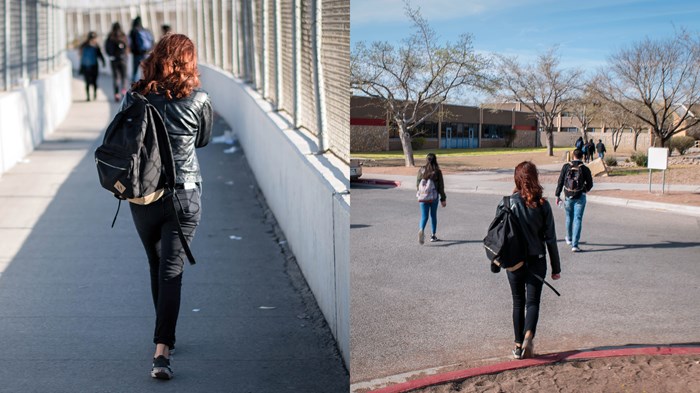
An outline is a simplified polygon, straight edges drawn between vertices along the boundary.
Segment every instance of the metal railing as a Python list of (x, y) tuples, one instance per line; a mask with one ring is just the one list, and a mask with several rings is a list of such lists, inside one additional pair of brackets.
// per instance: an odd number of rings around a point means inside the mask
[(54, 71), (62, 65), (65, 52), (65, 16), (61, 0), (0, 0), (0, 30), (0, 91), (8, 91), (18, 87), (26, 86), (31, 80), (35, 80)]
[(125, 0), (99, 4), (99, 8), (72, 7), (66, 10), (67, 40), (74, 45), (79, 43), (89, 31), (97, 31), (103, 42), (113, 22), (120, 22), (127, 33), (135, 16), (141, 16), (144, 25), (159, 39), (161, 25), (169, 24), (174, 31), (188, 35), (197, 45), (201, 62), (218, 67), (247, 82), (279, 111), (287, 115), (296, 128), (305, 130), (318, 138), (319, 153), (331, 152), (345, 162), (349, 162), (349, 117), (350, 101), (349, 78), (349, 32), (350, 0), (170, 0), (139, 2)]

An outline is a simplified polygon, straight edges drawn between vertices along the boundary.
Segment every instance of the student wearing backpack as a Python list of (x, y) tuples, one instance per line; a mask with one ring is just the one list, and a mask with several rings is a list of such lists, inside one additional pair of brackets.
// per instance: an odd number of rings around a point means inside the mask
[(596, 150), (599, 157), (599, 158), (604, 159), (606, 148), (604, 144), (600, 138), (598, 142), (596, 145)]
[(424, 244), (425, 235), (424, 231), (429, 217), (430, 217), (432, 232), (430, 242), (436, 242), (440, 240), (436, 237), (437, 225), (437, 215), (438, 203), (446, 208), (446, 195), (444, 191), (444, 183), (442, 173), (437, 162), (436, 154), (430, 153), (426, 157), (426, 162), (425, 166), (421, 167), (417, 176), (417, 197), (420, 205), (421, 213), (421, 217), (419, 225), (419, 244)]
[(583, 152), (578, 149), (574, 151), (574, 160), (569, 163), (564, 164), (561, 170), (555, 193), (557, 200), (557, 206), (561, 203), (560, 195), (563, 189), (565, 195), (565, 199), (564, 203), (566, 215), (566, 244), (572, 246), (572, 252), (580, 252), (579, 241), (582, 228), (582, 219), (586, 204), (586, 193), (592, 189), (593, 183), (591, 172), (582, 162)]
[[(543, 189), (539, 182), (537, 169), (534, 163), (526, 160), (516, 166), (514, 173), (515, 190), (510, 199), (512, 212), (517, 218), (522, 235), (527, 245), (527, 254), (524, 259), (524, 265), (512, 271), (506, 271), (511, 291), (513, 306), (512, 316), (515, 340), (515, 347), (512, 351), (514, 358), (519, 359), (532, 357), (534, 353), (534, 341), (539, 315), (539, 307), (544, 279), (547, 273), (546, 254), (549, 254), (550, 264), (552, 271), (551, 278), (558, 281), (561, 272), (554, 220), (550, 204), (542, 195)], [(503, 208), (503, 199), (497, 208), (497, 212)]]
[[(192, 241), (201, 216), (201, 176), (195, 148), (206, 146), (210, 142), (213, 118), (211, 103), (207, 93), (199, 89), (200, 84), (197, 67), (197, 56), (194, 44), (187, 36), (179, 34), (169, 34), (159, 41), (152, 53), (143, 63), (144, 78), (132, 85), (132, 91), (142, 94), (157, 109), (164, 121), (170, 143), (175, 166), (175, 180), (174, 193), (168, 193), (153, 203), (144, 205), (129, 203), (136, 229), (147, 254), (150, 271), (152, 297), (156, 313), (154, 340), (156, 346), (151, 373), (152, 378), (169, 379), (173, 377), (170, 361), (170, 351), (175, 345), (175, 332), (180, 305), (182, 274), (186, 256), (177, 231), (178, 219), (188, 243)], [(125, 109), (135, 98), (128, 93), (122, 105)]]
[(119, 23), (115, 22), (109, 35), (105, 42), (105, 49), (110, 61), (113, 78), (114, 98), (115, 102), (119, 102), (121, 98), (126, 92), (127, 88), (126, 61), (128, 44), (128, 40)]
[(132, 80), (134, 83), (138, 80), (137, 77), (140, 65), (143, 60), (153, 48), (154, 44), (154, 38), (151, 31), (143, 27), (141, 17), (137, 16), (132, 23), (132, 28), (129, 34), (130, 49), (133, 57), (132, 60)]
[(81, 44), (80, 49), (80, 73), (84, 76), (87, 101), (90, 101), (90, 87), (93, 86), (93, 100), (96, 100), (97, 85), (97, 81), (99, 69), (98, 60), (105, 66), (105, 60), (97, 39), (97, 33), (91, 31), (88, 34), (86, 41)]

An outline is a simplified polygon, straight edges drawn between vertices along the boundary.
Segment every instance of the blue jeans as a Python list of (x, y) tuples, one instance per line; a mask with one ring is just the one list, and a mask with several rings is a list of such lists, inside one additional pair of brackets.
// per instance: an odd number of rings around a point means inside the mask
[(428, 216), (430, 216), (431, 222), (432, 234), (436, 234), (437, 224), (437, 214), (438, 204), (440, 203), (439, 199), (436, 199), (431, 202), (420, 202), (421, 218), (419, 228), (420, 230), (424, 230), (428, 220)]
[(599, 152), (601, 153), (598, 153), (599, 158), (604, 159), (604, 152)]
[(144, 60), (146, 56), (145, 54), (140, 54), (142, 55), (133, 55), (132, 60), (132, 66), (133, 64), (132, 73), (132, 83), (134, 83), (138, 81), (140, 63)]
[(565, 200), (566, 226), (566, 236), (571, 242), (572, 247), (578, 247), (582, 226), (582, 219), (586, 204), (586, 194), (582, 193), (580, 197), (576, 199), (568, 198), (568, 196)]

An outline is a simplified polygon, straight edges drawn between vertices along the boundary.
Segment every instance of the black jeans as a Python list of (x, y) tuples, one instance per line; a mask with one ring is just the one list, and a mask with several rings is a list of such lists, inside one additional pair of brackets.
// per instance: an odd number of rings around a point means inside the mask
[(114, 94), (119, 94), (122, 90), (126, 90), (128, 86), (126, 71), (126, 63), (124, 59), (120, 59), (111, 61), (111, 67), (113, 76), (113, 80)]
[(175, 190), (180, 202), (171, 195), (167, 195), (152, 204), (146, 205), (130, 204), (131, 213), (138, 233), (146, 252), (150, 268), (151, 288), (153, 301), (156, 313), (156, 320), (154, 336), (154, 343), (167, 345), (173, 347), (175, 343), (175, 332), (180, 306), (182, 274), (186, 257), (177, 229), (176, 213), (179, 218), (183, 233), (190, 244), (201, 217), (201, 207), (200, 190), (197, 188), (188, 190), (179, 189)]
[(532, 256), (528, 256), (526, 260), (526, 266), (522, 267), (514, 272), (507, 272), (509, 282), (513, 301), (513, 322), (515, 342), (522, 345), (526, 331), (531, 331), (531, 338), (535, 336), (537, 323), (539, 316), (539, 306), (543, 286), (543, 282), (533, 276), (530, 272), (534, 273), (545, 279), (547, 269), (545, 257)]

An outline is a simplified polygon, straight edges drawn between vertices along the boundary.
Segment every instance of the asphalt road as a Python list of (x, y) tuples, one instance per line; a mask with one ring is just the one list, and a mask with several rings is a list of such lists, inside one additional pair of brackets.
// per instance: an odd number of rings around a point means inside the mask
[[(114, 229), (110, 226), (118, 201), (99, 187), (92, 154), (101, 133), (117, 107), (106, 102), (111, 82), (106, 78), (99, 79), (104, 92), (97, 102), (84, 103), (82, 83), (74, 80), (74, 103), (68, 118), (52, 138), (0, 179), (0, 284), (0, 392), (233, 392), (237, 393), (318, 392), (347, 392), (349, 378), (330, 332), (258, 189), (241, 150), (228, 155), (229, 144), (212, 144), (198, 151), (204, 182), (202, 200), (202, 220), (191, 246), (198, 265), (185, 267), (176, 351), (172, 361), (176, 379), (165, 382), (152, 379), (149, 374), (154, 347), (152, 340), (155, 317), (151, 299), (146, 256), (131, 220), (128, 204), (123, 203)], [(213, 135), (221, 135), (229, 126), (217, 120)]]
[[(438, 211), (438, 234), (442, 242), (419, 245), (417, 240), (419, 213), (414, 190), (361, 187), (352, 189), (351, 243), (352, 345), (351, 384), (446, 365), (476, 366), (508, 358), (513, 341), (510, 293), (505, 273), (491, 274), (481, 243), (501, 196), (467, 193), (448, 193), (448, 206)], [(563, 210), (554, 208), (562, 262), (562, 278), (551, 283), (563, 294), (560, 298), (544, 287), (535, 349), (539, 353), (628, 344), (662, 344), (700, 342), (700, 220), (692, 217), (589, 203), (585, 212), (581, 246), (585, 252), (573, 254), (563, 241), (565, 228)]]

